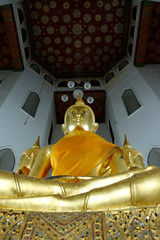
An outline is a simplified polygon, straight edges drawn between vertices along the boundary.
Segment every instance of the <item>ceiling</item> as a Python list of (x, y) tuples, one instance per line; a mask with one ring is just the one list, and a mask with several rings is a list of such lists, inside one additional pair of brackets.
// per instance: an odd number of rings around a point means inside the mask
[[(106, 76), (110, 69), (113, 67), (131, 52), (135, 51), (134, 65), (139, 67), (149, 63), (160, 63), (160, 2), (155, 2), (146, 0), (142, 2), (136, 45), (133, 51), (133, 46), (136, 22), (136, 12), (132, 6), (132, 1), (124, 0), (99, 0), (95, 1), (87, 0), (82, 1), (74, 0), (67, 0), (63, 1), (53, 0), (24, 0), (24, 8), (29, 37), (31, 59), (43, 67), (48, 73), (59, 81), (63, 78), (71, 78), (75, 79), (92, 77), (96, 80), (96, 77), (104, 78), (108, 81)], [(18, 72), (23, 70), (23, 63), (13, 11), (11, 5), (0, 6), (0, 70), (13, 69)], [(95, 100), (91, 106), (96, 115), (97, 122), (105, 122), (105, 94), (103, 90), (95, 91), (85, 92), (85, 95), (93, 96)], [(68, 102), (63, 103), (61, 99), (63, 92), (55, 92), (55, 103), (56, 107), (57, 123), (63, 122), (63, 118), (66, 108), (73, 104), (75, 100), (70, 92), (66, 93), (70, 96)], [(130, 25), (130, 18), (134, 23), (132, 27)]]
[[(118, 62), (127, 54), (128, 39), (131, 34), (130, 21), (130, 15), (133, 15), (132, 1), (124, 0), (98, 0), (93, 4), (91, 0), (80, 1), (76, 0), (68, 0), (64, 1), (52, 0), (46, 0), (42, 1), (36, 0), (24, 0), (24, 7), (29, 35), (31, 58), (41, 65), (52, 75), (56, 78), (71, 77), (102, 77)], [(135, 58), (134, 63), (137, 67), (149, 63), (160, 63), (160, 2), (142, 1), (142, 5), (139, 24), (137, 45), (135, 49)], [(11, 5), (0, 6), (0, 70), (6, 69), (23, 70), (23, 64), (13, 11)]]
[(30, 40), (32, 52), (32, 59), (36, 60), (41, 65), (57, 78), (68, 77), (103, 77), (109, 69), (115, 65), (119, 60), (123, 58), (126, 54), (127, 39), (129, 27), (131, 1), (125, 0), (114, 0), (110, 1), (100, 0), (94, 2), (90, 0), (83, 1), (73, 0), (62, 1), (56, 0), (52, 1), (52, 0), (41, 1), (35, 0), (26, 0), (24, 3), (27, 20), (30, 36)]

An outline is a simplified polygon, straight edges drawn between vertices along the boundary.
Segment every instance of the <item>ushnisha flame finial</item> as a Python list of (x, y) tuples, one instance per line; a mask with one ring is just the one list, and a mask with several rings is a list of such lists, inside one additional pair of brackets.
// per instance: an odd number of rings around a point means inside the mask
[(85, 105), (84, 101), (82, 99), (81, 94), (80, 92), (77, 100), (75, 104), (75, 105), (82, 106), (80, 105)]
[(127, 139), (126, 133), (125, 136), (123, 147), (126, 148), (131, 148), (131, 146)]
[(36, 141), (33, 145), (32, 148), (40, 148), (40, 142), (39, 141), (40, 137), (39, 135)]

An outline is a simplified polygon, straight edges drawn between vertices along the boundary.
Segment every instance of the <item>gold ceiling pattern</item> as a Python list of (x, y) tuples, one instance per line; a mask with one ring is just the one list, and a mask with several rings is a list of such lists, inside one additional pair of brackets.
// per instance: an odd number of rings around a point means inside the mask
[(73, 76), (78, 77), (81, 75), (87, 76), (104, 75), (110, 66), (111, 67), (118, 61), (125, 56), (126, 42), (128, 32), (129, 16), (131, 1), (121, 0), (112, 0), (108, 1), (102, 0), (95, 1), (94, 3), (90, 0), (84, 1), (72, 0), (60, 1), (56, 0), (52, 1), (47, 0), (43, 1), (35, 0), (25, 1), (25, 8), (27, 12), (27, 17), (31, 35), (30, 35), (32, 46), (32, 58), (36, 60), (57, 77), (68, 76)]

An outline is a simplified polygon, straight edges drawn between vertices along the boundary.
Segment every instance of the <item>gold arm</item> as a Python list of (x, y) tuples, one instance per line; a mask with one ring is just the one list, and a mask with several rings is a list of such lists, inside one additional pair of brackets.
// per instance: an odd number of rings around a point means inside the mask
[(54, 145), (49, 145), (47, 146), (43, 148), (42, 148), (37, 157), (29, 174), (29, 176), (34, 177), (41, 178), (45, 177), (48, 173), (51, 167), (50, 157), (50, 153), (53, 146)]

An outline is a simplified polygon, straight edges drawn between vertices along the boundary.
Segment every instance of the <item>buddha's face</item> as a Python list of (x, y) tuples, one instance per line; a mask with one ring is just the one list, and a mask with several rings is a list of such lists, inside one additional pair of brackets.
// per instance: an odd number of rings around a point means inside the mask
[(79, 106), (75, 105), (71, 106), (66, 112), (64, 120), (64, 124), (62, 126), (63, 133), (66, 134), (72, 131), (77, 128), (81, 129), (82, 128), (83, 130), (95, 132), (97, 129), (99, 124), (95, 123), (95, 117), (93, 112), (86, 104)]

